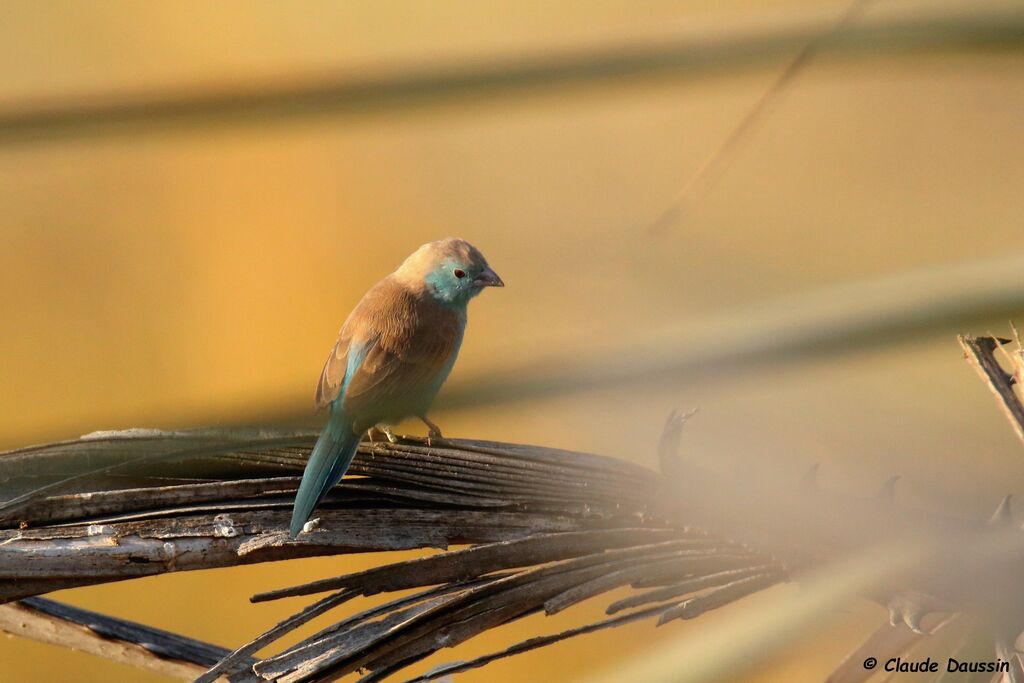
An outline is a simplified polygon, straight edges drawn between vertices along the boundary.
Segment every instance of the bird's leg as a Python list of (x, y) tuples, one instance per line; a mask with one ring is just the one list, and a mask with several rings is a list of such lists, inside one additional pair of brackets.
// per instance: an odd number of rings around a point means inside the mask
[(436, 442), (440, 442), (444, 441), (444, 437), (439, 426), (424, 415), (420, 415), (419, 418), (428, 428), (427, 446), (432, 445)]
[(371, 428), (367, 431), (371, 443), (383, 440), (385, 437), (391, 444), (398, 443), (399, 439), (393, 432), (390, 426), (386, 425), (377, 425)]

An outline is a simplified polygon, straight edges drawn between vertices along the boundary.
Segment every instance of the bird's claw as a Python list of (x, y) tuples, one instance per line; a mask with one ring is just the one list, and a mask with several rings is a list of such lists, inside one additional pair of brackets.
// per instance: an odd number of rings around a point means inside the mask
[(443, 435), (439, 426), (424, 416), (419, 416), (419, 418), (428, 428), (428, 434), (425, 440), (428, 446), (433, 446), (439, 444), (445, 443), (446, 439)]
[(371, 443), (381, 442), (386, 438), (388, 442), (395, 444), (405, 441), (418, 441), (425, 442), (427, 446), (432, 446), (446, 443), (446, 440), (438, 426), (434, 423), (422, 417), (420, 418), (428, 427), (428, 434), (425, 439), (421, 437), (400, 436), (395, 434), (392, 430), (390, 426), (380, 425), (375, 426), (366, 431)]
[(426, 442), (428, 446), (440, 445), (447, 442), (439, 429), (430, 429), (426, 438)]
[(368, 430), (368, 436), (371, 443), (375, 443), (381, 441), (385, 438), (392, 444), (398, 443), (400, 439), (393, 432), (389, 426), (374, 426)]

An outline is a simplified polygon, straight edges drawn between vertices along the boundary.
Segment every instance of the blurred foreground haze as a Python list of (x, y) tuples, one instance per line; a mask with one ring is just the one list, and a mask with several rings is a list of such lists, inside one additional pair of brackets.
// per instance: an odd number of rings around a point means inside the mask
[[(284, 415), (313, 416), (312, 388), (339, 326), (363, 292), (424, 241), (455, 234), (476, 243), (508, 285), (473, 302), (466, 341), (449, 385), (463, 387), (492, 368), (563, 354), (569, 358), (664, 329), (676, 330), (827, 286), (1017, 254), (1024, 248), (1024, 52), (1019, 49), (835, 60), (825, 50), (793, 82), (761, 125), (671, 227), (653, 236), (648, 229), (708, 154), (720, 144), (785, 66), (784, 56), (754, 68), (628, 79), (283, 120), (113, 129), (41, 140), (0, 140), (0, 351), (4, 390), (0, 397), (0, 449), (70, 437), (97, 429), (267, 422)], [(735, 26), (772, 27), (773, 16), (829, 21), (847, 2), (608, 0), (554, 3), (402, 2), (8, 2), (0, 26), (0, 113), (108, 95), (213, 91), (226, 86), (293, 83), (320, 76), (359, 78), (651, 41), (725, 35)], [(1005, 319), (971, 328), (932, 332), (896, 344), (684, 383), (596, 391), (433, 414), (448, 435), (533, 443), (605, 453), (653, 466), (662, 419), (673, 408), (701, 407), (684, 433), (684, 452), (711, 468), (743, 467), (785, 480), (820, 461), (823, 488), (862, 495), (899, 473), (901, 501), (964, 516), (988, 513), (1005, 493), (1024, 490), (1022, 448), (955, 345), (956, 332), (1003, 332)], [(319, 559), (172, 575), (64, 592), (57, 599), (234, 647), (295, 610), (295, 600), (250, 606), (250, 593), (371, 566), (368, 556)], [(736, 610), (756, 609), (761, 595), (714, 614), (655, 630), (649, 622), (581, 638), (465, 674), (459, 681), (573, 680)], [(0, 653), (12, 680), (147, 681), (159, 678), (84, 655), (3, 636)], [(761, 680), (818, 681), (879, 621), (883, 608), (864, 602), (761, 673)], [(578, 621), (573, 612), (532, 618), (431, 658), (421, 668), (474, 656)], [(980, 11), (1006, 3), (876, 1), (864, 17), (907, 16), (940, 8)]]

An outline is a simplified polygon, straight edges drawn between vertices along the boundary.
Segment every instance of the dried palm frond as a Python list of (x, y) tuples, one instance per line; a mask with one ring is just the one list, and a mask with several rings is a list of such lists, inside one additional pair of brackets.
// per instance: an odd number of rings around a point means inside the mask
[[(420, 592), (347, 620), (256, 666), (255, 671), (274, 676), (293, 665), (297, 671), (391, 670), (495, 626), (540, 611), (554, 613), (625, 584), (675, 587), (666, 605), (622, 615), (590, 629), (663, 613), (687, 595), (707, 591), (680, 614), (685, 618), (786, 578), (783, 564), (736, 541), (678, 523), (661, 492), (667, 480), (658, 473), (608, 458), (535, 447), (457, 440), (438, 447), (415, 443), (363, 445), (349, 477), (326, 499), (311, 530), (292, 542), (284, 532), (298, 478), (301, 469), (315, 434), (272, 430), (203, 430), (172, 432), (133, 430), (16, 451), (0, 456), (0, 476), (7, 482), (8, 499), (0, 509), (0, 599), (13, 600), (56, 589), (176, 571), (322, 554), (464, 545), (469, 547), (258, 596), (258, 600), (328, 591), (333, 592), (237, 652), (212, 674), (235, 671), (256, 650), (327, 610), (362, 595), (419, 588)], [(172, 474), (182, 483), (167, 484), (161, 479)]]
[[(167, 675), (192, 679), (229, 654), (222, 648), (172, 633), (75, 607), (43, 598), (28, 598), (17, 602), (0, 606), (0, 630), (56, 645), (107, 657)], [(238, 672), (226, 676), (230, 682), (246, 680), (245, 669), (251, 668), (253, 661), (242, 661)]]
[[(1024, 561), (1024, 543), (1007, 496), (989, 520), (970, 520), (905, 508), (897, 501), (894, 476), (871, 498), (851, 498), (825, 494), (815, 485), (815, 470), (787, 487), (739, 471), (726, 477), (682, 461), (676, 455), (682, 417), (669, 419), (658, 455), (661, 473), (600, 456), (509, 444), (462, 440), (431, 446), (421, 443), (363, 444), (348, 478), (327, 498), (310, 528), (292, 541), (285, 532), (295, 489), (315, 432), (265, 429), (111, 433), (0, 454), (0, 601), (13, 601), (57, 589), (177, 571), (314, 555), (431, 547), (444, 552), (258, 594), (256, 602), (292, 596), (327, 594), (229, 655), (217, 649), (219, 661), (199, 679), (319, 681), (362, 670), (370, 681), (397, 673), (439, 650), (534, 613), (552, 614), (625, 586), (634, 590), (606, 607), (610, 617), (525, 641), (501, 652), (435, 669), (416, 680), (429, 680), (562, 640), (643, 619), (690, 619), (781, 582), (798, 579), (807, 585), (799, 600), (740, 625), (705, 631), (703, 640), (650, 660), (652, 680), (668, 680), (684, 654), (696, 680), (716, 680), (736, 666), (724, 663), (737, 646), (769, 651), (856, 593), (890, 607), (891, 618), (835, 672), (836, 681), (862, 680), (856, 661), (867, 651), (894, 656), (929, 643), (926, 635), (941, 630), (961, 638), (965, 653), (984, 646), (1020, 668), (1020, 655), (1014, 648), (1024, 627), (1024, 595), (1015, 578)], [(395, 593), (386, 602), (346, 616), (295, 645), (259, 660), (252, 655), (309, 621), (345, 603), (381, 593)]]

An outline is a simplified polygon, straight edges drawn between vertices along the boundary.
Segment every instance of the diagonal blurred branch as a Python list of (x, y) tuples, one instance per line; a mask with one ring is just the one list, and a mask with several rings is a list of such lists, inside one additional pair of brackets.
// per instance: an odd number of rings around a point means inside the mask
[[(0, 144), (16, 144), (95, 135), (134, 135), (148, 131), (259, 124), (316, 118), (361, 115), (544, 91), (569, 85), (618, 82), (645, 78), (708, 75), (759, 67), (791, 54), (823, 34), (820, 21), (804, 17), (773, 22), (774, 27), (717, 40), (675, 40), (649, 44), (607, 46), (592, 50), (560, 53), (467, 66), (453, 65), (362, 78), (332, 77), (289, 83), (275, 83), (194, 91), (127, 93), (21, 106), (0, 113)], [(1024, 15), (1020, 11), (976, 10), (969, 15), (932, 12), (908, 18), (862, 23), (829, 42), (829, 51), (840, 57), (890, 56), (937, 51), (1020, 50), (1024, 43)]]
[(684, 328), (673, 328), (596, 353), (581, 353), (574, 346), (572, 355), (542, 357), (517, 366), (493, 369), (485, 375), (464, 380), (441, 392), (438, 407), (460, 408), (561, 395), (595, 389), (718, 378), (756, 367), (787, 362), (804, 362), (813, 357), (888, 346), (969, 325), (1012, 316), (1024, 310), (1024, 256), (1016, 255), (1008, 258), (910, 271), (765, 302), (752, 309), (707, 320), (688, 322)]
[(82, 651), (129, 665), (143, 668), (181, 680), (191, 680), (227, 655), (228, 651), (223, 648), (165, 631), (42, 598), (29, 598), (21, 601), (0, 606), (0, 630), (37, 641)]
[[(1018, 316), (1024, 311), (1024, 254), (901, 272), (763, 301), (748, 309), (686, 322), (686, 326), (665, 328), (629, 341), (629, 346), (606, 346), (601, 350), (583, 351), (594, 344), (566, 345), (574, 350), (571, 356), (552, 355), (501, 365), (499, 360), (485, 373), (452, 379), (437, 398), (436, 409), (466, 409), (580, 393), (587, 390), (686, 382), (692, 386), (700, 381), (721, 380), (754, 369), (891, 346), (957, 332), (966, 327)], [(288, 424), (308, 424), (311, 414), (304, 402), (280, 401), (275, 409), (262, 410), (258, 418), (239, 418), (236, 424), (250, 424), (255, 421)], [(60, 461), (63, 470), (74, 473), (91, 461), (71, 456)], [(308, 429), (286, 432), (313, 443), (318, 430)], [(236, 455), (239, 465), (262, 465), (258, 458), (242, 459)], [(67, 442), (76, 453), (83, 448), (78, 439)], [(31, 457), (31, 449), (21, 449), (19, 457)], [(179, 475), (174, 469), (164, 473)]]
[(888, 623), (884, 623), (842, 661), (824, 683), (862, 683), (870, 678), (874, 672), (864, 668), (863, 663), (866, 658), (873, 657), (883, 662), (904, 653), (921, 640), (945, 627), (958, 616), (933, 611), (922, 620), (921, 632), (915, 632), (904, 623), (894, 626)]

